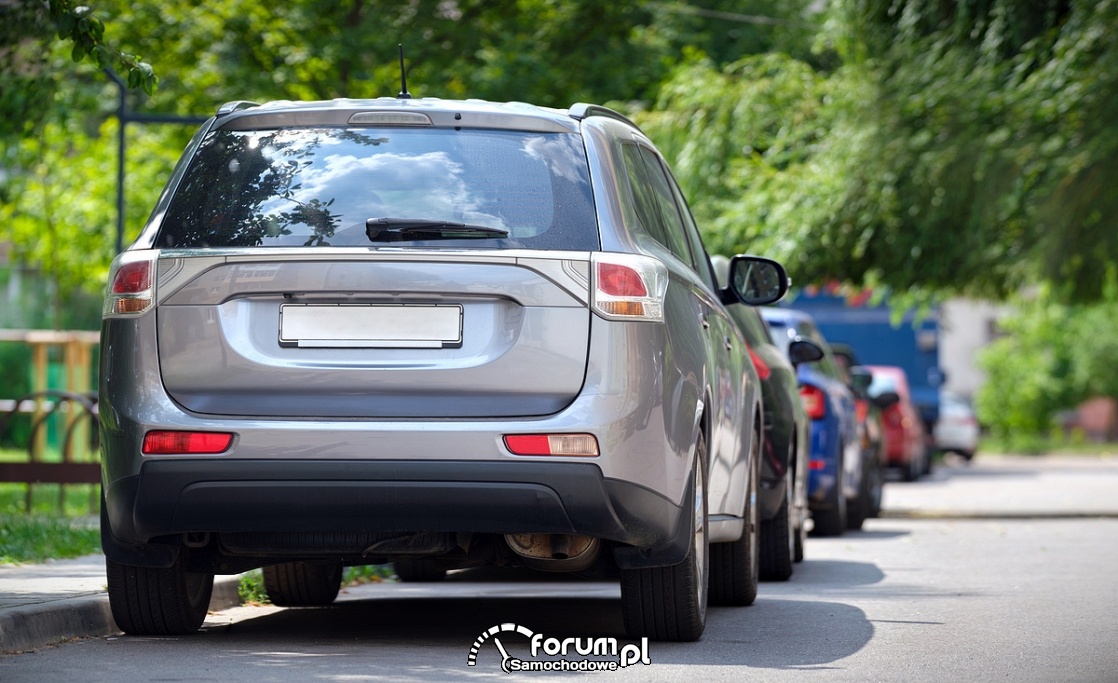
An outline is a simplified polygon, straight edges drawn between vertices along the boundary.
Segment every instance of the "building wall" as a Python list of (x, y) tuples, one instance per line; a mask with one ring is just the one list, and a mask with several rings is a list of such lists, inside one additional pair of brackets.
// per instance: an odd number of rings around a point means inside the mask
[(946, 376), (944, 390), (972, 399), (984, 379), (984, 375), (977, 365), (977, 352), (1000, 336), (997, 320), (1008, 311), (1006, 306), (983, 301), (964, 299), (952, 299), (941, 306), (939, 353), (940, 364)]

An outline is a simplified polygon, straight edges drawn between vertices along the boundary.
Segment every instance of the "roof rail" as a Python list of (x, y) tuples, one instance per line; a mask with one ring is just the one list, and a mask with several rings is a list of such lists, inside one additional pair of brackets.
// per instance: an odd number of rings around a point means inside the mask
[(592, 116), (602, 116), (614, 119), (625, 123), (639, 130), (639, 126), (623, 115), (613, 110), (603, 106), (579, 102), (572, 105), (568, 111), (568, 115), (572, 118), (579, 121)]
[(221, 117), (242, 109), (259, 106), (259, 103), (243, 100), (236, 101), (231, 101), (221, 105), (216, 113), (216, 117)]

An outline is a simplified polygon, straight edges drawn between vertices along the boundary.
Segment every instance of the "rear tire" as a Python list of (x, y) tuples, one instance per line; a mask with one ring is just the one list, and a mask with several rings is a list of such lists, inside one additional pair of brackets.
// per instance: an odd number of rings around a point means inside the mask
[(905, 464), (902, 471), (902, 477), (905, 482), (914, 482), (920, 477), (923, 472), (923, 463), (918, 461), (915, 457), (910, 457)]
[(204, 621), (210, 601), (214, 578), (212, 573), (186, 572), (184, 557), (181, 553), (175, 563), (166, 569), (125, 565), (106, 558), (106, 570), (110, 608), (117, 625), (124, 632), (133, 635), (182, 635), (196, 632)]
[(621, 593), (624, 623), (630, 637), (636, 639), (643, 637), (664, 641), (694, 641), (700, 638), (705, 627), (709, 575), (708, 571), (710, 556), (707, 532), (706, 462), (705, 441), (701, 433), (696, 448), (692, 481), (692, 509), (691, 513), (692, 541), (690, 549), (682, 562), (674, 566), (625, 569), (621, 571)]
[(711, 544), (710, 549), (710, 602), (715, 605), (746, 606), (753, 604), (757, 595), (760, 576), (760, 543), (764, 538), (758, 498), (760, 475), (760, 430), (755, 430), (751, 451), (742, 536), (737, 541)]
[(333, 602), (339, 591), (342, 578), (342, 567), (340, 563), (318, 564), (303, 562), (288, 562), (266, 566), (262, 570), (265, 589), (272, 603), (278, 606), (323, 606)]
[(395, 574), (401, 582), (418, 583), (436, 582), (445, 579), (447, 570), (432, 560), (419, 559), (411, 560), (397, 561), (393, 563)]
[(876, 459), (872, 459), (865, 464), (857, 498), (848, 504), (848, 530), (860, 530), (867, 518), (876, 516), (880, 506), (883, 481), (879, 465)]
[(772, 519), (761, 521), (760, 542), (760, 579), (768, 581), (784, 581), (790, 578), (794, 569), (798, 531), (796, 530), (792, 515), (793, 496), (792, 492), (793, 484), (791, 471), (789, 471), (785, 482), (786, 494), (780, 509)]
[(813, 526), (812, 535), (823, 537), (842, 535), (847, 528), (847, 503), (846, 498), (842, 491), (843, 462), (840, 458), (836, 469), (838, 476), (827, 502), (829, 507), (812, 512)]
[(798, 563), (804, 561), (804, 550), (806, 543), (806, 518), (802, 515), (798, 514), (799, 520), (799, 524), (794, 539), (794, 561)]

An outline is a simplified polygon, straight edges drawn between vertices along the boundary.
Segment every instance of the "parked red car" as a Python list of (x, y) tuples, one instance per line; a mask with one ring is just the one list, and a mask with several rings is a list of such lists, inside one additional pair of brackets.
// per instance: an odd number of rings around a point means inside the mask
[(912, 403), (908, 381), (903, 369), (897, 366), (866, 366), (872, 374), (872, 382), (869, 389), (869, 396), (881, 410), (884, 429), (885, 453), (889, 467), (900, 471), (905, 481), (912, 481), (931, 470), (927, 447), (927, 434), (919, 412)]

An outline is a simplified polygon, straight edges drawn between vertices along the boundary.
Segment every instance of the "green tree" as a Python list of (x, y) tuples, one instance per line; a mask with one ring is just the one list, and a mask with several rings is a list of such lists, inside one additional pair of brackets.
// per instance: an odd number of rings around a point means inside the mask
[[(962, 2), (858, 0), (837, 5), (832, 36), (847, 62), (865, 71), (875, 91), (859, 115), (875, 132), (849, 169), (857, 174), (840, 212), (821, 232), (843, 238), (831, 253), (852, 254), (846, 224), (860, 227), (854, 234), (871, 234), (864, 257), (840, 260), (834, 267), (856, 278), (872, 273), (893, 285), (963, 289), (1002, 297), (1037, 277), (1053, 283), (1055, 293), (1073, 301), (1097, 300), (1103, 293), (1103, 275), (1118, 256), (1118, 243), (1109, 227), (1118, 217), (1111, 188), (1118, 172), (1118, 136), (1106, 122), (1118, 106), (1118, 46), (1108, 37), (1118, 24), (1118, 2), (991, 0)], [(893, 212), (876, 211), (877, 199), (891, 195), (897, 198)], [(813, 245), (812, 256), (823, 256), (821, 245)], [(887, 263), (907, 265), (889, 270)]]
[(985, 0), (850, 0), (832, 3), (817, 49), (841, 60), (819, 59), (819, 63), (768, 55), (726, 66), (699, 61), (677, 70), (653, 112), (641, 118), (675, 163), (700, 212), (708, 213), (708, 237), (721, 248), (768, 248), (809, 281), (834, 279), (888, 286), (896, 293), (918, 296), (955, 292), (1003, 298), (1029, 283), (1044, 279), (1066, 301), (1092, 301), (1102, 296), (1104, 274), (1118, 259), (1118, 192), (1118, 133), (1110, 123), (1118, 109), (1118, 45), (1110, 37), (1118, 26), (1118, 2)]
[(1002, 322), (1007, 334), (982, 351), (979, 363), (988, 375), (976, 398), (976, 408), (980, 418), (996, 436), (1012, 444), (1025, 442), (1048, 433), (1059, 411), (1071, 410), (1087, 399), (1096, 396), (1118, 397), (1118, 289), (1115, 285), (1115, 270), (1105, 276), (1106, 284), (1102, 300), (1086, 304), (1069, 304), (1061, 302), (1043, 288), (1029, 296), (1016, 299), (1015, 313)]
[[(48, 7), (60, 7), (87, 20), (76, 28), (100, 41), (86, 53), (103, 56), (107, 38), (131, 52), (158, 56), (159, 88), (153, 92), (131, 91), (127, 106), (137, 112), (208, 116), (224, 101), (394, 96), (401, 85), (396, 44), (405, 46), (409, 88), (415, 96), (460, 97), (526, 101), (564, 107), (576, 101), (650, 101), (688, 44), (694, 53), (715, 55), (715, 63), (737, 57), (736, 51), (783, 46), (807, 54), (808, 38), (799, 17), (807, 0), (784, 3), (760, 0), (744, 10), (728, 0), (711, 1), (699, 15), (674, 2), (601, 3), (596, 0), (419, 0), (407, 3), (367, 0), (327, 3), (303, 0), (268, 5), (254, 0), (202, 3), (183, 0), (155, 3), (98, 0), (97, 14), (57, 1), (49, 5), (21, 1), (12, 6), (26, 11), (29, 28), (4, 34), (1, 50), (37, 55), (35, 63), (13, 61), (17, 73), (34, 75), (37, 80), (17, 81), (8, 90), (45, 114), (19, 129), (15, 140), (0, 135), (0, 194), (5, 240), (14, 243), (17, 258), (59, 279), (60, 302), (77, 287), (99, 291), (111, 256), (116, 211), (113, 207), (117, 92), (93, 58), (73, 64), (73, 40), (60, 40)], [(190, 131), (185, 127), (128, 125), (126, 241), (136, 237)], [(777, 17), (777, 24), (726, 20), (718, 11)], [(9, 121), (24, 120), (14, 112)]]
[(35, 130), (51, 110), (56, 92), (64, 86), (67, 70), (58, 63), (58, 41), (62, 42), (72, 62), (88, 61), (98, 68), (111, 68), (124, 75), (130, 87), (140, 89), (150, 94), (155, 90), (158, 80), (151, 66), (139, 57), (122, 51), (106, 40), (103, 16), (87, 5), (80, 5), (70, 0), (14, 0), (0, 4), (0, 80), (3, 84), (3, 94), (0, 98), (0, 139), (24, 136)]

